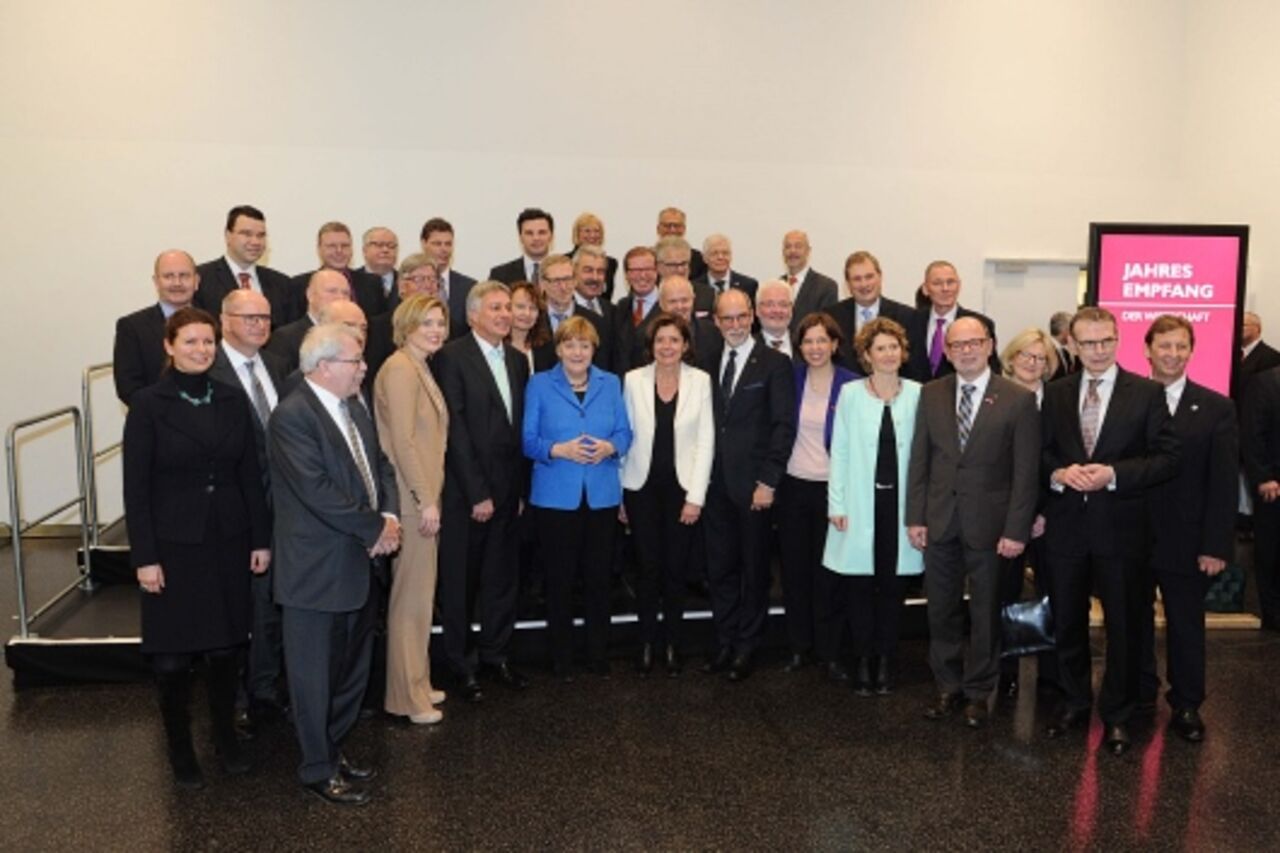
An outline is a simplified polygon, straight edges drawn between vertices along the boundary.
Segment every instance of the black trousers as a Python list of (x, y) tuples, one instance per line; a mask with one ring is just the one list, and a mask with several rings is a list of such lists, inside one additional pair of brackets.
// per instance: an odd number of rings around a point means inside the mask
[(818, 611), (815, 635), (818, 656), (829, 663), (839, 658), (846, 625), (851, 635), (854, 654), (859, 657), (879, 656), (890, 657), (896, 655), (902, 610), (905, 599), (905, 584), (891, 566), (887, 572), (878, 572), (873, 576), (839, 574), (824, 568), (815, 583), (815, 596)]
[(1205, 645), (1205, 598), (1213, 579), (1200, 572), (1175, 572), (1158, 568), (1149, 572), (1142, 580), (1143, 604), (1141, 610), (1141, 665), (1138, 696), (1141, 701), (1154, 701), (1161, 685), (1156, 662), (1154, 621), (1155, 586), (1160, 588), (1166, 621), (1166, 673), (1170, 688), (1165, 698), (1175, 710), (1197, 710), (1204, 701), (1206, 660)]
[(1051, 555), (1051, 600), (1055, 621), (1059, 680), (1067, 708), (1077, 711), (1091, 707), (1093, 699), (1089, 637), (1090, 594), (1095, 589), (1104, 607), (1106, 643), (1105, 671), (1098, 700), (1099, 715), (1106, 725), (1124, 724), (1128, 721), (1136, 704), (1141, 643), (1140, 631), (1143, 596), (1140, 591), (1141, 561), (1120, 556), (1085, 555), (1075, 556)]
[(1265, 503), (1255, 493), (1253, 497), (1253, 526), (1255, 534), (1255, 544), (1254, 560), (1261, 614), (1265, 621), (1273, 624), (1280, 622), (1280, 501)]
[[(624, 496), (639, 568), (638, 587), (638, 605), (641, 641), (650, 644), (665, 643), (679, 648), (684, 606), (685, 586), (689, 571), (689, 559), (697, 525), (684, 525), (678, 521), (686, 499), (685, 490), (674, 479), (667, 483), (648, 483), (638, 491), (626, 491)], [(659, 599), (661, 601), (662, 623), (658, 623)]]
[[(498, 665), (506, 662), (508, 646), (514, 630), (519, 581), (515, 527), (517, 504), (514, 499), (496, 505), (494, 515), (485, 523), (471, 520), (471, 509), (459, 493), (450, 494), (447, 487), (438, 559), (439, 570), (437, 596), (442, 634), (438, 647), (450, 668), (460, 678), (473, 674), (478, 663)], [(470, 626), (478, 602), (481, 631), (478, 642), (473, 647)]]
[(272, 596), (272, 574), (270, 570), (260, 575), (254, 575), (251, 582), (253, 616), (251, 639), (248, 648), (246, 690), (250, 703), (257, 701), (280, 702), (279, 687), (283, 669), (283, 650), (281, 613)]
[[(928, 658), (939, 692), (948, 694), (963, 693), (971, 701), (985, 701), (994, 690), (998, 681), (1001, 634), (999, 617), (1001, 562), (994, 549), (970, 549), (958, 535), (942, 541), (929, 543), (925, 553), (926, 569), (924, 579), (930, 636)], [(969, 634), (966, 643), (964, 594), (967, 580), (970, 598), (968, 604)]]
[(605, 660), (610, 619), (609, 607), (617, 507), (591, 509), (584, 500), (577, 510), (535, 509), (546, 576), (548, 631), (552, 664), (567, 667), (572, 661), (573, 591), (575, 577), (581, 575), (585, 592), (585, 619), (588, 657), (592, 662)]
[(781, 554), (782, 588), (790, 646), (793, 653), (807, 653), (815, 650), (815, 603), (816, 587), (823, 574), (829, 574), (822, 564), (822, 559), (828, 525), (827, 504), (827, 483), (796, 478), (788, 475), (780, 482), (774, 511)]
[(708, 583), (718, 646), (739, 655), (751, 655), (760, 644), (766, 622), (770, 579), (769, 549), (771, 529), (771, 510), (751, 510), (732, 501), (721, 485), (714, 478), (708, 492), (704, 521), (706, 538)]
[(300, 782), (308, 784), (329, 779), (337, 772), (341, 745), (356, 723), (367, 684), (373, 643), (373, 626), (376, 604), (372, 596), (361, 609), (347, 612), (324, 612), (291, 607), (283, 607), (284, 647), (294, 725), (300, 746), (302, 759), (298, 771)]

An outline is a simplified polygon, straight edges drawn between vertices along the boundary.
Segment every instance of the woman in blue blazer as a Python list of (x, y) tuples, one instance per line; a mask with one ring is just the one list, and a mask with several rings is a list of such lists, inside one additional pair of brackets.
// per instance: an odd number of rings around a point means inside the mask
[(795, 338), (801, 358), (795, 368), (797, 426), (795, 443), (778, 491), (776, 515), (781, 556), (782, 586), (791, 655), (784, 669), (789, 672), (798, 670), (812, 660), (816, 650), (823, 652), (829, 678), (846, 683), (849, 677), (844, 665), (815, 639), (815, 605), (830, 596), (828, 574), (821, 565), (827, 526), (827, 485), (830, 469), (830, 449), (835, 409), (842, 387), (858, 375), (832, 361), (843, 337), (837, 323), (827, 313), (811, 313), (798, 326)]
[(554, 338), (559, 365), (533, 376), (526, 388), (522, 450), (533, 463), (530, 503), (535, 512), (545, 568), (548, 623), (553, 673), (565, 679), (571, 678), (572, 642), (572, 590), (574, 577), (581, 571), (586, 592), (586, 620), (589, 669), (600, 675), (608, 674), (606, 653), (612, 559), (618, 510), (622, 494), (618, 460), (630, 447), (632, 436), (618, 378), (591, 364), (600, 341), (592, 323), (577, 315), (561, 323)]

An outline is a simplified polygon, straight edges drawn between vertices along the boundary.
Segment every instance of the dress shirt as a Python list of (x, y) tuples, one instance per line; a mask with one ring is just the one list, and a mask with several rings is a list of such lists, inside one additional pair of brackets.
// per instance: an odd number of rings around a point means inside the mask
[(447, 268), (442, 270), (438, 273), (439, 291), (439, 298), (448, 305), (450, 288), (449, 277), (451, 271)]
[(862, 329), (865, 324), (875, 319), (879, 316), (881, 304), (880, 298), (878, 298), (871, 306), (863, 306), (855, 302), (855, 334)]
[(224, 260), (231, 272), (237, 288), (240, 286), (240, 273), (247, 273), (251, 279), (251, 289), (261, 295), (262, 289), (256, 270), (256, 265), (251, 265), (247, 267), (241, 267), (234, 260), (228, 256), (224, 255)]
[(976, 423), (977, 415), (991, 377), (991, 370), (987, 367), (979, 376), (972, 380), (966, 380), (957, 373), (956, 377), (957, 381), (955, 399), (957, 413), (963, 394), (963, 385), (969, 385), (975, 386), (971, 398), (973, 409), (973, 423)]
[[(254, 399), (253, 389), (245, 370), (245, 365), (250, 359), (232, 346), (224, 338), (220, 344), (234, 370), (235, 374), (245, 391), (250, 401)], [(274, 410), (278, 402), (278, 395), (271, 378), (260, 356), (255, 354), (252, 360), (255, 366), (254, 371), (260, 382), (267, 398), (269, 410)]]
[(179, 306), (175, 306), (169, 303), (161, 301), (158, 304), (165, 319), (168, 320), (175, 313), (179, 310)]
[(473, 331), (472, 334), (478, 344), (488, 366), (494, 378), (505, 406), (509, 422), (512, 417), (512, 409), (510, 383), (505, 364), (505, 351), (501, 341), (495, 347)]
[(737, 347), (730, 347), (726, 345), (723, 351), (719, 369), (714, 381), (719, 385), (722, 381), (726, 365), (727, 366), (730, 352), (737, 352), (732, 390), (735, 392), (754, 346), (756, 341), (752, 336), (748, 335), (745, 341)]
[(603, 315), (599, 302), (599, 298), (588, 299), (575, 292), (574, 299), (577, 304), (592, 311), (597, 314)]
[(1242, 347), (1242, 360), (1248, 357), (1252, 352), (1262, 341), (1260, 337), (1252, 343)]
[[(785, 331), (778, 335), (762, 330), (762, 337), (765, 344), (790, 358), (793, 356), (791, 341), (789, 333)], [(780, 342), (778, 346), (774, 346), (775, 341)]]
[(570, 305), (562, 310), (554, 307), (548, 304), (547, 309), (547, 314), (553, 336), (558, 329), (561, 322), (573, 316), (573, 302)]
[(1185, 373), (1179, 379), (1165, 387), (1166, 402), (1171, 416), (1175, 415), (1182, 395), (1185, 390), (1187, 382), (1187, 377)]
[(527, 256), (522, 256), (525, 272), (525, 280), (535, 284), (539, 284), (537, 277), (534, 273), (534, 267), (536, 264), (541, 272), (541, 265), (545, 258), (539, 260), (535, 260)]
[(784, 281), (790, 282), (791, 278), (795, 277), (795, 284), (791, 286), (792, 292), (792, 302), (794, 304), (809, 272), (810, 268), (807, 266), (800, 271), (793, 274), (788, 271), (784, 277)]
[[(1098, 436), (1101, 436), (1112, 390), (1115, 385), (1118, 373), (1117, 365), (1113, 363), (1106, 371), (1095, 377), (1086, 370), (1082, 370), (1076, 415), (1078, 423), (1081, 410), (1088, 392), (1090, 379), (1097, 378), (1101, 380), (1098, 384), (1097, 391), (1099, 398), (1098, 427)], [(1050, 476), (1050, 488), (1058, 493), (1066, 490), (1063, 485), (1053, 480), (1051, 471)], [(1116, 490), (1116, 481), (1114, 477), (1106, 487), (1108, 491)]]
[(395, 272), (393, 270), (380, 275), (384, 296), (389, 298), (394, 292), (396, 287)]
[[(926, 339), (927, 353), (930, 357), (934, 354), (932, 348), (938, 318), (943, 320), (943, 341), (945, 346), (946, 333), (957, 317), (958, 303), (945, 314), (940, 315), (930, 309), (928, 313), (928, 322), (926, 328)], [(945, 359), (945, 349), (942, 357)]]
[(656, 297), (657, 293), (656, 288), (647, 295), (642, 296), (633, 292), (631, 294), (633, 301), (633, 309), (637, 303), (641, 307), (642, 317), (647, 318), (657, 301)]

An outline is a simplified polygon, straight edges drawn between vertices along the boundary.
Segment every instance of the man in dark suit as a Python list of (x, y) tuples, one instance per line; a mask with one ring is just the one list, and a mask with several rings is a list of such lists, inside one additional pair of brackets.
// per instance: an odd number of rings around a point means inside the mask
[(267, 249), (267, 233), (264, 214), (256, 208), (248, 205), (234, 207), (228, 212), (224, 234), (226, 252), (224, 256), (201, 264), (198, 268), (202, 284), (193, 303), (213, 315), (217, 315), (227, 294), (238, 289), (250, 289), (263, 295), (270, 304), (273, 328), (279, 328), (298, 318), (301, 309), (294, 283), (284, 274), (258, 263)]
[(1280, 365), (1280, 352), (1262, 340), (1262, 324), (1259, 316), (1254, 312), (1246, 311), (1243, 316), (1240, 335), (1241, 357), (1238, 367), (1233, 374), (1231, 386), (1231, 397), (1239, 404), (1255, 376)]
[[(396, 305), (414, 295), (439, 296), (439, 278), (431, 258), (426, 253), (416, 253), (406, 257), (401, 263), (397, 278), (397, 292)], [(382, 314), (368, 319), (368, 334), (365, 350), (365, 358), (368, 369), (365, 381), (366, 396), (371, 395), (374, 381), (383, 364), (397, 348), (393, 338), (393, 318), (395, 307)], [(450, 325), (465, 324), (465, 314), (456, 316), (449, 312)]]
[[(572, 259), (575, 278), (575, 288), (574, 301), (579, 305), (593, 312), (603, 320), (606, 328), (612, 330), (615, 323), (615, 306), (608, 298), (605, 292), (606, 284), (606, 257), (604, 251), (597, 246), (585, 244), (578, 247), (575, 255)], [(606, 345), (602, 339), (601, 346)]]
[(722, 335), (713, 318), (696, 316), (693, 309), (695, 298), (691, 283), (684, 276), (670, 276), (663, 280), (659, 288), (659, 307), (662, 312), (678, 315), (689, 324), (692, 336), (695, 358), (700, 365), (703, 356), (713, 351), (718, 352), (723, 343)]
[(729, 238), (721, 234), (712, 234), (703, 241), (703, 256), (707, 269), (701, 276), (690, 276), (695, 290), (695, 310), (699, 315), (712, 313), (716, 296), (730, 288), (745, 291), (755, 305), (758, 280), (732, 270), (732, 246)]
[[(939, 721), (963, 704), (965, 725), (978, 729), (986, 724), (990, 699), (998, 682), (1000, 657), (1000, 561), (1020, 556), (1029, 540), (1038, 494), (1040, 427), (1034, 393), (991, 371), (988, 361), (993, 344), (980, 320), (962, 317), (948, 329), (947, 350), (956, 372), (923, 388), (918, 409), (909, 464), (905, 519), (911, 544), (925, 554), (925, 589), (928, 602), (929, 658), (938, 696), (925, 710), (925, 717)], [(969, 591), (968, 614), (970, 625), (966, 657), (964, 593)]]
[(1233, 555), (1239, 445), (1235, 408), (1229, 399), (1187, 379), (1186, 370), (1195, 346), (1194, 329), (1183, 316), (1163, 315), (1155, 320), (1144, 336), (1153, 379), (1164, 386), (1166, 401), (1181, 448), (1181, 459), (1176, 477), (1150, 489), (1148, 507), (1155, 542), (1143, 585), (1142, 662), (1139, 690), (1139, 707), (1153, 711), (1160, 684), (1156, 664), (1153, 608), (1156, 584), (1160, 587), (1166, 623), (1168, 699), (1173, 711), (1169, 727), (1186, 741), (1201, 742), (1206, 731), (1198, 710), (1205, 697), (1205, 597), (1214, 577), (1224, 569)]
[(771, 573), (769, 540), (774, 493), (785, 470), (795, 436), (795, 377), (791, 362), (750, 335), (754, 318), (750, 300), (742, 291), (729, 290), (716, 301), (716, 323), (723, 336), (722, 345), (699, 354), (699, 365), (712, 376), (716, 445), (704, 516), (707, 548), (707, 572), (718, 650), (706, 667), (709, 672), (727, 672), (731, 681), (747, 679), (766, 624)]
[(400, 301), (400, 295), (397, 281), (398, 239), (395, 233), (384, 226), (376, 226), (366, 230), (362, 237), (362, 252), (365, 263), (358, 271), (378, 277), (386, 311), (393, 311)]
[(617, 303), (613, 332), (615, 342), (613, 364), (619, 374), (624, 375), (628, 371), (647, 363), (647, 334), (653, 319), (659, 313), (658, 304), (656, 256), (651, 247), (637, 246), (627, 252), (622, 263), (629, 294)]
[(997, 356), (998, 344), (994, 322), (984, 315), (958, 305), (958, 299), (962, 284), (954, 265), (946, 261), (934, 261), (927, 266), (922, 287), (930, 301), (930, 308), (917, 312), (912, 326), (907, 328), (910, 353), (905, 375), (922, 383), (953, 372), (954, 368), (945, 357), (946, 330), (959, 317), (975, 317), (983, 323), (993, 343), (993, 350), (990, 361), (992, 371), (1000, 374), (1002, 367)]
[[(521, 436), (525, 387), (530, 373), (526, 357), (504, 342), (511, 325), (510, 293), (504, 284), (483, 281), (470, 290), (467, 319), (473, 333), (446, 344), (436, 355), (432, 365), (450, 413), (439, 559), (440, 572), (438, 600), (443, 631), (440, 644), (445, 661), (458, 677), (463, 697), (472, 703), (484, 697), (477, 675), (477, 664), (503, 684), (517, 690), (527, 686), (527, 679), (508, 663), (507, 650), (514, 628), (518, 585), (516, 520), (525, 491), (529, 465), (523, 456)], [(481, 630), (476, 649), (469, 649), (471, 615), (478, 596), (480, 602)]]
[(881, 316), (894, 320), (906, 331), (910, 330), (916, 318), (915, 308), (882, 296), (882, 273), (878, 259), (868, 251), (860, 250), (849, 255), (844, 266), (844, 277), (850, 296), (830, 308), (829, 312), (841, 329), (843, 337), (840, 343), (839, 357), (844, 366), (856, 370), (861, 369), (854, 347), (856, 335), (867, 322)]
[[(322, 224), (317, 237), (317, 253), (323, 269), (336, 271), (345, 278), (352, 294), (350, 298), (361, 306), (367, 317), (376, 316), (386, 311), (386, 302), (381, 277), (368, 272), (349, 268), (353, 253), (351, 230), (343, 223), (334, 221)], [(304, 296), (313, 274), (319, 269), (298, 275), (293, 279), (296, 293)], [(307, 304), (299, 298), (299, 312)]]
[(1265, 371), (1255, 377), (1245, 398), (1241, 420), (1244, 466), (1253, 503), (1255, 536), (1255, 571), (1263, 630), (1280, 631), (1280, 367)]
[(1060, 685), (1064, 694), (1063, 708), (1045, 732), (1051, 739), (1088, 726), (1092, 701), (1091, 657), (1089, 642), (1090, 595), (1095, 592), (1104, 604), (1106, 628), (1106, 666), (1097, 708), (1105, 728), (1104, 744), (1111, 753), (1121, 755), (1131, 747), (1128, 725), (1137, 703), (1142, 596), (1140, 582), (1150, 556), (1148, 491), (1176, 474), (1180, 451), (1161, 385), (1123, 370), (1116, 363), (1118, 333), (1114, 316), (1103, 308), (1085, 307), (1074, 316), (1071, 332), (1079, 351), (1083, 370), (1046, 386), (1042, 406), (1042, 483), (1049, 487), (1044, 499), (1045, 545), (1050, 571), (1050, 595), (1055, 621)]
[(365, 371), (358, 334), (341, 324), (326, 324), (311, 331), (303, 342), (300, 366), (306, 380), (277, 406), (268, 425), (275, 524), (274, 593), (282, 609), (284, 646), (294, 723), (303, 756), (298, 776), (307, 789), (328, 802), (357, 805), (369, 800), (369, 794), (357, 785), (375, 773), (352, 762), (342, 753), (342, 744), (355, 725), (368, 680), (373, 634), (372, 560), (384, 558), (399, 548), (398, 496), (394, 470), (380, 448), (373, 422), (364, 406), (355, 401)]
[[(686, 239), (687, 217), (681, 209), (674, 207), (668, 207), (659, 212), (656, 231), (659, 242), (668, 237)], [(702, 255), (699, 251), (690, 247), (688, 268), (680, 270), (678, 274), (685, 276), (691, 279), (697, 278), (705, 274), (707, 270), (706, 264)]]
[(793, 340), (793, 323), (794, 313), (792, 300), (793, 290), (787, 283), (779, 280), (768, 280), (759, 286), (756, 301), (757, 323), (762, 343), (793, 361), (797, 359), (799, 351)]
[(312, 273), (305, 290), (306, 311), (300, 318), (282, 327), (275, 329), (266, 347), (284, 362), (287, 374), (292, 372), (298, 367), (299, 349), (307, 331), (319, 322), (318, 318), (323, 308), (334, 301), (351, 299), (351, 289), (346, 277), (336, 270), (322, 269)]
[(1053, 375), (1049, 377), (1048, 381), (1061, 378), (1080, 369), (1079, 360), (1071, 349), (1070, 334), (1070, 323), (1073, 315), (1069, 312), (1059, 310), (1050, 317), (1049, 332), (1058, 356), (1058, 365)]
[(158, 298), (158, 303), (121, 317), (117, 320), (113, 349), (113, 379), (118, 398), (127, 405), (134, 392), (155, 383), (168, 362), (164, 347), (166, 320), (177, 310), (191, 305), (200, 283), (200, 278), (190, 254), (180, 250), (171, 250), (162, 253), (155, 259), (152, 278)]
[(509, 285), (521, 280), (537, 283), (541, 276), (541, 266), (551, 251), (554, 239), (554, 221), (551, 214), (538, 208), (525, 208), (517, 217), (517, 231), (522, 249), (522, 255), (506, 263), (495, 266), (490, 271), (489, 278)]
[(469, 334), (466, 306), (468, 294), (476, 282), (474, 278), (452, 269), (454, 246), (454, 229), (448, 221), (439, 217), (432, 217), (421, 227), (420, 240), (422, 250), (433, 262), (437, 273), (440, 298), (448, 305), (450, 321), (450, 341)]
[[(270, 414), (278, 403), (286, 374), (285, 365), (279, 357), (263, 349), (270, 335), (271, 307), (264, 295), (250, 289), (237, 289), (229, 292), (222, 302), (220, 320), (223, 336), (209, 375), (229, 386), (242, 388), (255, 416), (252, 421), (265, 492), (270, 504), (270, 482), (266, 432)], [(281, 719), (285, 703), (279, 689), (284, 667), (280, 611), (272, 597), (273, 574), (269, 570), (252, 578), (253, 618), (247, 665), (246, 689), (249, 719), (255, 724)]]
[[(593, 364), (605, 370), (612, 370), (612, 362), (615, 348), (611, 328), (601, 315), (583, 306), (575, 300), (576, 287), (578, 279), (573, 261), (563, 255), (548, 255), (540, 265), (540, 288), (546, 302), (547, 309), (545, 321), (549, 327), (549, 338), (535, 353), (535, 361), (548, 364), (559, 363), (555, 352), (554, 335), (563, 321), (573, 316), (582, 316), (592, 324), (600, 340), (593, 357)], [(580, 257), (586, 257), (580, 252)]]
[(783, 257), (787, 272), (782, 278), (792, 287), (793, 316), (791, 330), (793, 335), (801, 320), (810, 313), (827, 310), (839, 301), (838, 286), (834, 280), (810, 268), (811, 245), (805, 231), (795, 230), (784, 235), (783, 248)]
[[(690, 280), (692, 249), (689, 243), (680, 236), (669, 235), (660, 238), (654, 246), (659, 285), (669, 277), (678, 276)], [(695, 306), (694, 315), (699, 317), (710, 316), (710, 308), (699, 312)]]

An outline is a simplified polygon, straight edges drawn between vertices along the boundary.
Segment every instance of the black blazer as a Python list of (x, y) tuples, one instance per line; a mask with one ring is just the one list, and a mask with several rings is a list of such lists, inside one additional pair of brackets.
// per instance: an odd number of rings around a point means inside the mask
[(368, 330), (363, 355), (367, 368), (366, 376), (363, 383), (363, 389), (366, 396), (371, 398), (373, 385), (377, 375), (383, 364), (396, 350), (393, 339), (393, 309), (368, 319)]
[(654, 319), (661, 313), (661, 309), (655, 303), (638, 327), (633, 324), (634, 296), (629, 294), (616, 304), (613, 327), (614, 348), (613, 365), (620, 377), (630, 370), (645, 365), (649, 360), (647, 346), (647, 335)]
[[(1080, 427), (1079, 397), (1084, 371), (1046, 385), (1042, 406), (1041, 484), (1044, 489), (1045, 543), (1050, 552), (1071, 556), (1095, 555), (1144, 560), (1149, 550), (1147, 491), (1176, 475), (1179, 459), (1179, 445), (1165, 401), (1164, 388), (1160, 384), (1119, 369), (1092, 458), (1086, 456)], [(1053, 471), (1071, 464), (1086, 464), (1090, 461), (1114, 466), (1117, 489), (1084, 494), (1069, 489), (1059, 492), (1048, 487)]]
[[(857, 358), (854, 345), (859, 307), (855, 300), (851, 297), (842, 300), (827, 310), (840, 328), (842, 337), (838, 351), (838, 360), (846, 367), (861, 372), (863, 369)], [(881, 296), (878, 316), (894, 320), (910, 335), (917, 313), (914, 308)], [(906, 369), (905, 362), (899, 372), (903, 373)]]
[(1180, 444), (1181, 458), (1176, 477), (1149, 489), (1149, 511), (1154, 537), (1152, 567), (1161, 572), (1194, 576), (1199, 574), (1197, 557), (1205, 555), (1229, 561), (1233, 558), (1238, 490), (1237, 461), (1239, 457), (1239, 438), (1234, 407), (1230, 399), (1188, 380), (1171, 421)]
[(471, 289), (476, 284), (476, 280), (451, 268), (448, 273), (449, 340), (455, 340), (471, 332), (467, 321), (466, 302)]
[(527, 280), (527, 276), (524, 263), (524, 257), (520, 256), (509, 262), (495, 266), (490, 270), (489, 278), (509, 285), (518, 281)]
[[(797, 285), (799, 294), (793, 304), (793, 314), (790, 326), (793, 337), (802, 319), (810, 313), (829, 310), (837, 304), (839, 289), (835, 280), (810, 268), (803, 279)], [(780, 277), (784, 281), (789, 281), (789, 273), (785, 273)]]
[(252, 548), (268, 548), (272, 532), (250, 420), (255, 419), (242, 392), (214, 380), (212, 405), (219, 441), (212, 449), (188, 434), (177, 416), (190, 405), (180, 398), (177, 385), (170, 373), (134, 396), (126, 420), (123, 441), (123, 475), (125, 508), (133, 567), (160, 563), (158, 540), (189, 544), (205, 543), (211, 515), (216, 516), (219, 534), (231, 537), (249, 530)]
[(1048, 377), (1046, 381), (1050, 381), (1065, 377), (1071, 373), (1076, 372), (1080, 369), (1078, 358), (1071, 353), (1069, 349), (1055, 342), (1053, 345), (1058, 356), (1058, 366), (1052, 376)]
[(113, 350), (113, 378), (118, 398), (127, 405), (134, 393), (156, 382), (169, 361), (164, 346), (166, 319), (158, 303), (122, 317), (117, 320)]
[(384, 311), (393, 311), (400, 304), (400, 298), (398, 280), (399, 275), (398, 270), (392, 270), (392, 285), (388, 293), (380, 275), (369, 270), (363, 266), (354, 271), (379, 281), (378, 285), (383, 294)]
[[(296, 284), (289, 277), (271, 268), (258, 265), (256, 271), (263, 295), (271, 306), (272, 328), (279, 328), (299, 318), (299, 295), (295, 292)], [(231, 292), (239, 288), (239, 282), (225, 258), (220, 257), (200, 265), (197, 269), (200, 279), (200, 284), (194, 298), (194, 305), (207, 311), (216, 318), (220, 316), (223, 299)], [(302, 301), (305, 311), (305, 296)]]
[[(923, 384), (936, 378), (954, 373), (954, 369), (944, 352), (936, 374), (932, 371), (929, 361), (928, 344), (933, 335), (933, 318), (932, 311), (926, 309), (915, 313), (912, 326), (907, 327), (910, 354), (904, 375)], [(1000, 375), (1004, 372), (998, 356), (999, 349), (994, 322), (984, 314), (957, 306), (956, 320), (966, 317), (978, 318), (985, 326), (992, 341), (992, 353), (989, 360), (993, 374)]]
[(1242, 395), (1247, 392), (1254, 378), (1264, 372), (1276, 367), (1280, 367), (1280, 352), (1263, 341), (1260, 341), (1248, 355), (1240, 361), (1237, 368), (1232, 377), (1231, 388), (1231, 398), (1240, 403)]
[(284, 371), (286, 375), (296, 370), (299, 364), (300, 346), (307, 332), (315, 325), (308, 314), (304, 313), (300, 318), (281, 328), (274, 330), (264, 349), (276, 355), (284, 366)]
[(1280, 368), (1272, 368), (1256, 376), (1243, 402), (1241, 413), (1242, 456), (1252, 499), (1257, 501), (1257, 486), (1265, 482), (1280, 481)]
[[(387, 311), (387, 300), (383, 291), (381, 277), (360, 269), (347, 269), (346, 272), (352, 292), (352, 300), (360, 306), (367, 319)], [(308, 310), (306, 291), (310, 278), (318, 270), (313, 270), (294, 277), (296, 317), (304, 317)]]
[(745, 362), (738, 365), (739, 375), (732, 398), (726, 399), (721, 389), (720, 374), (723, 340), (699, 355), (699, 365), (711, 375), (716, 438), (711, 481), (722, 488), (732, 502), (742, 509), (749, 508), (757, 482), (776, 488), (785, 472), (795, 439), (795, 379), (791, 361), (757, 340)]
[[(696, 314), (703, 315), (712, 313), (714, 309), (714, 304), (717, 293), (710, 283), (710, 271), (690, 280), (694, 290), (694, 310)], [(758, 280), (741, 274), (731, 269), (729, 276), (729, 287), (747, 293), (754, 307), (758, 286)]]
[(688, 275), (691, 281), (706, 274), (707, 268), (702, 253), (697, 248), (692, 248), (690, 264)]
[[(593, 364), (606, 371), (613, 371), (614, 358), (616, 347), (613, 334), (614, 330), (601, 315), (575, 302), (569, 316), (581, 316), (588, 320), (595, 329), (600, 342), (593, 355)], [(555, 353), (554, 337), (550, 330), (550, 317), (544, 314), (539, 320), (548, 334), (548, 342), (534, 349), (535, 364), (546, 364), (550, 366), (558, 363), (558, 357)]]
[(497, 384), (474, 335), (467, 335), (442, 347), (433, 358), (432, 368), (447, 404), (449, 413), (449, 434), (446, 452), (445, 502), (469, 507), (491, 498), (497, 506), (525, 495), (528, 465), (523, 455), (521, 438), (525, 388), (530, 373), (527, 357), (508, 345), (503, 345), (511, 398), (511, 417), (509, 421)]
[[(267, 443), (265, 427), (259, 420), (252, 408), (252, 403), (221, 344), (219, 344), (214, 362), (209, 371), (209, 375), (214, 379), (228, 386), (241, 391), (250, 405), (251, 420), (264, 474), (266, 470), (266, 449)], [(284, 385), (288, 372), (285, 363), (275, 354), (264, 350), (259, 351), (258, 355), (267, 374), (267, 378), (276, 392), (277, 406), (284, 394)]]

